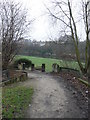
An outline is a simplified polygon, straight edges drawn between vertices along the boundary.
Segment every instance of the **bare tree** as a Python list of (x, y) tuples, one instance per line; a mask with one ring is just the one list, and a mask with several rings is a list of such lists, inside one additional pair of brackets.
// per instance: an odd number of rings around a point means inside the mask
[(31, 24), (26, 21), (27, 13), (25, 9), (22, 9), (22, 7), (20, 3), (14, 3), (16, 2), (5, 0), (7, 1), (2, 1), (4, 2), (0, 3), (0, 38), (2, 42), (2, 67), (3, 69), (7, 69), (9, 64), (13, 59), (14, 57), (17, 53), (19, 49), (18, 48), (20, 47), (19, 44), (24, 37), (25, 34), (28, 26), (29, 24)]
[[(55, 5), (56, 11), (55, 10), (53, 11), (48, 8), (47, 8), (49, 12), (49, 15), (57, 20), (58, 20), (63, 23), (64, 23), (64, 24), (68, 30), (70, 30), (72, 37), (72, 39), (74, 43), (76, 55), (77, 59), (80, 69), (82, 72), (82, 73), (86, 74), (89, 70), (89, 75), (90, 73), (90, 40), (89, 36), (90, 32), (89, 24), (89, 20), (88, 20), (90, 16), (90, 9), (89, 11), (88, 6), (90, 3), (89, 1), (83, 2), (82, 0), (83, 14), (76, 22), (75, 16), (74, 18), (74, 13), (72, 9), (72, 6), (70, 0), (64, 1), (66, 0), (59, 1), (61, 0), (56, 1), (58, 0), (56, 0), (52, 3)], [(79, 20), (83, 20), (85, 25), (86, 40), (86, 44), (85, 55), (86, 56), (85, 59), (85, 66), (83, 66), (82, 61), (81, 63), (79, 48), (78, 43), (79, 45), (79, 40), (77, 26), (77, 22), (81, 21)], [(66, 32), (65, 29), (64, 32)]]

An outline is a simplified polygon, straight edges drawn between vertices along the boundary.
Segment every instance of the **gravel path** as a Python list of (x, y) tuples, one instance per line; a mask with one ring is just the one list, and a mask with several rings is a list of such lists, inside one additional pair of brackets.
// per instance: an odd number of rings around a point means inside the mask
[(37, 71), (35, 72), (29, 72), (28, 77), (29, 75), (29, 78), (26, 83), (25, 81), (24, 84), (23, 82), (24, 86), (33, 86), (34, 88), (34, 93), (31, 104), (29, 106), (25, 116), (27, 118), (85, 118), (85, 113), (81, 108), (81, 107), (77, 105), (77, 98), (76, 100), (73, 96), (74, 93), (68, 89), (67, 88), (62, 78), (57, 78), (49, 74), (43, 73)]

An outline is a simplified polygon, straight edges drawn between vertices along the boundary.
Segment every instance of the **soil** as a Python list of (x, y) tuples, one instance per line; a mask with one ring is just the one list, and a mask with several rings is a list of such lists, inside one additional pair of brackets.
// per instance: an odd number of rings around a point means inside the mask
[(34, 93), (33, 97), (32, 102), (29, 106), (25, 116), (27, 118), (87, 118), (88, 116), (88, 101), (87, 97), (83, 96), (83, 94), (70, 84), (64, 79), (58, 75), (48, 74), (39, 72), (35, 71), (37, 72), (31, 72), (27, 75), (29, 75), (29, 79), (30, 83), (27, 83), (34, 87)]
[[(34, 89), (34, 93), (33, 95), (31, 105), (30, 103), (25, 113), (25, 118), (87, 118), (88, 116), (88, 98), (87, 94), (84, 94), (83, 95), (82, 88), (83, 88), (84, 93), (87, 91), (87, 87), (85, 86), (80, 88), (80, 85), (78, 90), (78, 87), (76, 87), (78, 83), (73, 83), (78, 80), (76, 80), (75, 75), (71, 74), (73, 75), (63, 73), (63, 72), (58, 74), (48, 73), (43, 73), (39, 71), (32, 71), (34, 72), (28, 71), (28, 80), (10, 85), (10, 87), (19, 86), (24, 86), (28, 87), (32, 86)], [(73, 78), (74, 80), (72, 80)], [(75, 81), (73, 82), (71, 81)], [(81, 84), (80, 82), (79, 84)]]
[[(76, 72), (72, 72), (65, 71), (58, 73), (50, 73), (55, 76), (59, 76), (62, 77), (65, 81), (66, 82), (70, 85), (68, 86), (71, 86), (79, 92), (81, 92), (81, 94), (86, 98), (84, 99), (88, 99), (88, 93), (87, 95), (88, 90), (88, 86), (78, 80), (79, 77), (80, 79), (80, 75), (76, 74), (74, 73)], [(88, 81), (88, 78), (84, 76), (82, 76), (82, 79), (86, 81)]]

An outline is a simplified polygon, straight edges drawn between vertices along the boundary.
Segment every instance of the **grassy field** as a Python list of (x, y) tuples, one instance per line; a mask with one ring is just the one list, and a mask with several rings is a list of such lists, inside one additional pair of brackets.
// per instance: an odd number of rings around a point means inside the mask
[(20, 87), (20, 86), (18, 87), (13, 87), (15, 88), (11, 87), (7, 87), (2, 89), (2, 117), (5, 118), (23, 118), (24, 113), (25, 109), (29, 105), (33, 92), (33, 88)]
[(19, 56), (21, 55), (15, 57), (17, 58), (14, 59), (25, 58), (26, 58), (32, 61), (33, 64), (34, 62), (35, 66), (41, 66), (43, 62), (44, 64), (45, 62), (46, 68), (46, 72), (51, 72), (52, 70), (52, 64), (55, 63), (59, 64), (61, 66), (59, 67), (64, 67), (73, 68), (79, 70), (79, 67), (77, 62), (73, 61), (66, 61), (57, 59), (45, 58), (38, 57), (26, 56)]

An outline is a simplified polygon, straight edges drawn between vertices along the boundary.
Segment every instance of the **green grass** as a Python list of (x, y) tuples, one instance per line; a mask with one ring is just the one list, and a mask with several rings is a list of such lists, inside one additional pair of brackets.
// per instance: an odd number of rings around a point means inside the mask
[(24, 112), (25, 108), (26, 109), (30, 102), (32, 97), (33, 92), (33, 88), (19, 87), (21, 86), (13, 88), (11, 87), (7, 88), (3, 88), (2, 91), (2, 117), (5, 118), (23, 118)]
[(38, 57), (26, 56), (19, 56), (21, 55), (15, 57), (17, 58), (14, 59), (25, 58), (26, 58), (32, 61), (33, 64), (34, 62), (35, 66), (41, 66), (43, 62), (44, 64), (45, 62), (46, 68), (46, 72), (51, 72), (52, 70), (52, 64), (55, 63), (59, 64), (61, 68), (62, 67), (66, 67), (75, 69), (79, 70), (79, 67), (77, 62), (73, 61), (66, 61), (57, 59), (45, 58)]

